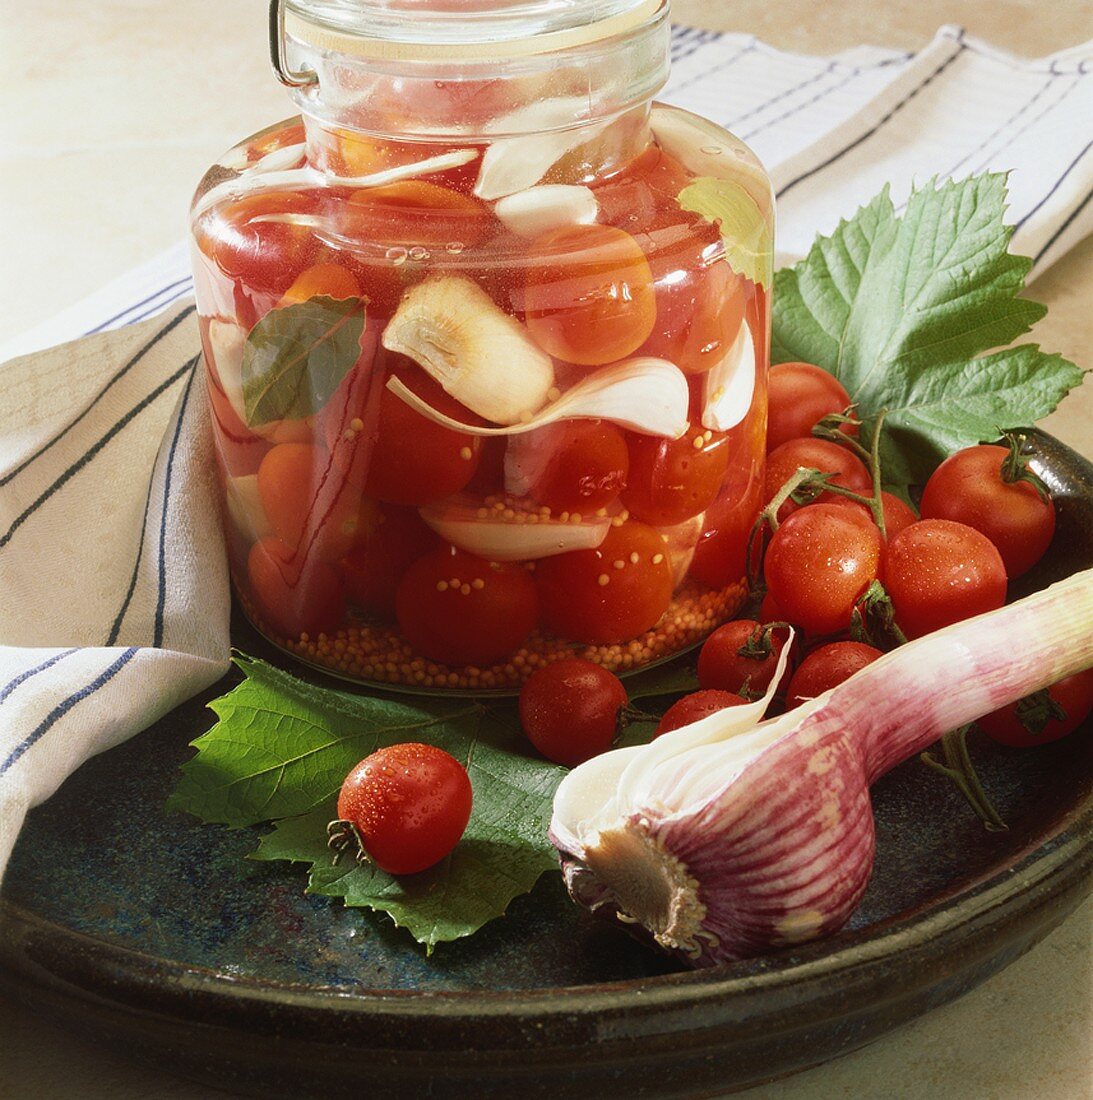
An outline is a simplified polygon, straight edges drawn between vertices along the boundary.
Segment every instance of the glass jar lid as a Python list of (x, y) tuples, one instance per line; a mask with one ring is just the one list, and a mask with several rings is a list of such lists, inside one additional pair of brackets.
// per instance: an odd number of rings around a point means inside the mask
[(292, 38), (320, 49), (359, 56), (399, 60), (511, 58), (577, 48), (631, 33), (659, 16), (667, 6), (667, 0), (285, 0), (285, 28)]

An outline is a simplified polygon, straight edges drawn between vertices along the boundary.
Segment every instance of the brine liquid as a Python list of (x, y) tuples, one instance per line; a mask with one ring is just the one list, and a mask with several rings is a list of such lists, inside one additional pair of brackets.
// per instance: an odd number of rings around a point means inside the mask
[[(302, 125), (294, 119), (244, 142), (205, 178), (195, 209), (194, 264), (232, 574), (238, 596), (254, 624), (280, 647), (351, 678), (423, 689), (512, 689), (544, 662), (577, 654), (619, 671), (639, 668), (696, 644), (737, 609), (744, 598), (744, 548), (761, 501), (769, 318), (768, 294), (727, 259), (721, 225), (681, 206), (680, 195), (700, 174), (653, 138), (607, 176), (590, 175), (588, 150), (561, 157), (542, 182), (569, 186), (545, 204), (496, 203), (475, 196), (484, 146), (470, 146), (462, 164), (369, 186), (330, 186), (304, 158)], [(453, 151), (327, 132), (305, 152), (325, 172), (358, 178)], [(682, 415), (671, 435), (633, 427), (651, 416), (617, 381), (653, 359), (666, 388), (643, 397), (657, 423)], [(544, 415), (592, 379), (611, 381), (619, 401), (594, 407), (599, 415)], [(695, 151), (699, 169), (716, 159), (725, 180), (744, 170), (727, 141)], [(506, 434), (475, 434), (460, 427), (508, 429)]]

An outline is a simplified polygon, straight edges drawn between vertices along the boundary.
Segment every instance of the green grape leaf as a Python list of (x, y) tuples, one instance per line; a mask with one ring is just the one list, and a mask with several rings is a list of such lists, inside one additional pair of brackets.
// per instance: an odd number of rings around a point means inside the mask
[(997, 436), (999, 429), (1026, 425), (1050, 412), (1083, 375), (1075, 365), (1032, 344), (1007, 347), (1045, 314), (1045, 307), (1020, 296), (1033, 261), (1007, 252), (1013, 229), (1005, 224), (1006, 179), (994, 172), (955, 182), (931, 183), (913, 192), (902, 215), (897, 215), (887, 189), (827, 237), (818, 237), (804, 261), (778, 272), (774, 279), (772, 359), (776, 362), (801, 360), (823, 366), (843, 383), (866, 426), (883, 408), (888, 410), (880, 455), (885, 482), (899, 488), (924, 481), (939, 461), (955, 450)]
[(359, 298), (337, 299), (318, 295), (300, 303), (270, 310), (251, 330), (244, 345), (241, 373), (244, 409), (248, 426), (255, 427), (285, 419), (303, 419), (320, 411), (361, 355), (360, 342), (365, 323), (365, 302)]
[[(469, 701), (402, 700), (353, 694), (312, 686), (261, 661), (239, 655), (235, 662), (245, 675), (243, 682), (210, 705), (219, 719), (213, 728), (193, 743), (198, 752), (187, 764), (167, 809), (186, 811), (205, 821), (239, 827), (273, 821), (276, 829), (263, 838), (253, 858), (310, 863), (310, 891), (343, 898), (346, 904), (386, 912), (427, 947), (470, 934), (504, 912), (513, 897), (528, 891), (543, 872), (557, 867), (557, 858), (547, 836), (553, 796), (565, 770), (530, 755), (511, 705), (488, 710)], [(336, 816), (336, 795), (345, 776), (357, 762), (381, 746), (408, 741), (425, 741), (447, 751), (466, 766), (474, 795), (472, 814), (465, 835), (447, 860), (420, 875), (395, 877), (344, 856), (335, 867), (327, 844), (326, 824)]]
[(678, 194), (678, 203), (683, 210), (697, 214), (718, 225), (724, 242), (725, 258), (734, 271), (764, 288), (770, 286), (772, 265), (772, 236), (767, 221), (751, 196), (742, 186), (730, 180), (713, 177), (698, 177)]

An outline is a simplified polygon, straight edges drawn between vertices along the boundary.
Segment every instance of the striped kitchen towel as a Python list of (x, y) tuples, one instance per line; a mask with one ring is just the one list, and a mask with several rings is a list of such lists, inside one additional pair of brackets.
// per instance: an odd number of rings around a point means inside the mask
[[(0, 374), (0, 694), (0, 871), (27, 808), (47, 798), (83, 760), (129, 736), (219, 676), (228, 657), (228, 594), (203, 396), (196, 371), (199, 349), (186, 248), (180, 245), (0, 349)], [(915, 55), (865, 46), (830, 57), (799, 56), (774, 49), (752, 37), (677, 27), (672, 35), (673, 76), (663, 98), (727, 126), (752, 145), (771, 171), (778, 196), (778, 257), (780, 264), (803, 256), (816, 232), (827, 232), (889, 182), (895, 202), (902, 205), (915, 181), (1010, 169), (1010, 219), (1017, 226), (1013, 249), (1035, 257), (1038, 275), (1092, 229), (1093, 42), (1034, 62), (1016, 59), (947, 26)], [(66, 339), (76, 342), (31, 355)]]

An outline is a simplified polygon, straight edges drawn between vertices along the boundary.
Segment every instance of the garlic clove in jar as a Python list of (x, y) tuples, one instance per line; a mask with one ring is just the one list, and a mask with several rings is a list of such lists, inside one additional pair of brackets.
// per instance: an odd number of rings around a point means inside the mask
[(512, 425), (530, 419), (546, 402), (554, 381), (553, 360), (538, 347), (518, 320), (502, 311), (478, 285), (464, 276), (446, 275), (428, 279), (408, 289), (382, 335), (383, 347), (407, 356), (423, 367), (452, 397), (480, 416), (497, 424)]
[(596, 222), (599, 212), (599, 204), (592, 190), (584, 185), (549, 184), (529, 188), (500, 199), (495, 205), (494, 210), (497, 216), (508, 229), (520, 236), (531, 239), (553, 230), (576, 224), (591, 224)]
[(708, 371), (703, 383), (704, 406), (701, 419), (704, 428), (714, 431), (727, 431), (741, 422), (749, 411), (754, 393), (756, 378), (755, 346), (747, 319), (741, 323), (736, 339), (720, 361)]

